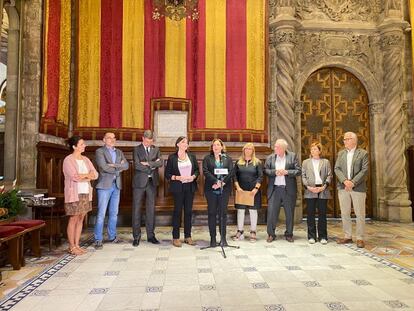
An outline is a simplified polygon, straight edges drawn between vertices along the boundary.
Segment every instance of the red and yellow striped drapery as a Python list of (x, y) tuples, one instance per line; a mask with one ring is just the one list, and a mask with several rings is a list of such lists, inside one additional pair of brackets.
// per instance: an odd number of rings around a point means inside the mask
[(78, 12), (79, 16), (77, 110), (77, 128), (150, 128), (150, 102), (151, 98), (168, 97), (192, 99), (193, 105), (193, 115), (192, 126), (196, 129), (265, 130), (266, 30), (266, 0), (199, 0), (200, 19), (196, 22), (186, 19), (177, 22), (164, 17), (158, 21), (152, 19), (152, 0), (83, 0), (78, 2)]
[(45, 0), (45, 7), (44, 40), (43, 91), (43, 100), (42, 111), (41, 132), (63, 137), (67, 137), (67, 132), (69, 121), (69, 101), (70, 79), (70, 67), (71, 55), (70, 51), (71, 45), (71, 5), (70, 1), (62, 0)]

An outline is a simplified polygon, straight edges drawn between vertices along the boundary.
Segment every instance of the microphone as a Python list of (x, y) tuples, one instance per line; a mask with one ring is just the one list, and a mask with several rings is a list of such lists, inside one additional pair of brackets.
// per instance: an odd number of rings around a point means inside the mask
[(220, 160), (221, 158), (225, 158), (228, 156), (224, 153), (220, 153), (219, 156)]

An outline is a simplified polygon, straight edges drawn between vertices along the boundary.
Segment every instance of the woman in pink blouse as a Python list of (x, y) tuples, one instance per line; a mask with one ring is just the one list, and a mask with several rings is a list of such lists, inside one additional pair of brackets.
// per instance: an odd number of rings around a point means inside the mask
[(84, 140), (78, 136), (74, 136), (68, 139), (69, 146), (72, 153), (65, 158), (63, 164), (63, 172), (65, 177), (64, 184), (64, 206), (66, 214), (69, 218), (67, 229), (67, 233), (69, 245), (69, 253), (75, 255), (81, 255), (87, 252), (79, 246), (84, 217), (87, 213), (92, 210), (92, 189), (90, 181), (98, 178), (98, 173), (89, 159), (82, 155), (86, 146)]

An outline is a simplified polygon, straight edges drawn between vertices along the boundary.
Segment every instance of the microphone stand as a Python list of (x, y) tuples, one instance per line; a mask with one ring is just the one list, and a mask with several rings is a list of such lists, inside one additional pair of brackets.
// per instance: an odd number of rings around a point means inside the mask
[[(223, 231), (224, 233), (226, 227), (226, 223), (224, 221), (224, 207), (222, 204), (219, 209), (219, 217), (220, 237), (220, 242), (218, 245), (214, 246), (208, 246), (200, 248), (200, 250), (208, 249), (209, 248), (213, 248), (219, 245), (221, 249), (221, 252), (224, 258), (227, 258), (224, 248), (224, 247), (228, 247), (237, 249), (241, 248), (238, 246), (228, 245), (226, 241), (226, 244), (223, 243), (227, 240), (225, 234), (223, 237)], [(223, 200), (222, 196), (223, 194), (223, 176), (219, 175), (218, 179), (220, 182), (220, 196), (221, 196), (220, 200)], [(222, 167), (222, 155), (220, 154), (219, 156), (221, 165)]]

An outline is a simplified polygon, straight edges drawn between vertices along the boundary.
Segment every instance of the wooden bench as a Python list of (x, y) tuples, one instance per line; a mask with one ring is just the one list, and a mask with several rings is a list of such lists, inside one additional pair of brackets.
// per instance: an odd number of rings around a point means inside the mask
[[(16, 221), (2, 225), (0, 228), (5, 233), (19, 230), (18, 239), (14, 240), (12, 235), (10, 241), (14, 241), (9, 246), (9, 252), (11, 252), (11, 259), (9, 259), (14, 269), (16, 269), (12, 262), (13, 259), (13, 263), (17, 259), (20, 263), (20, 266), (16, 264), (17, 270), (22, 266), (25, 266), (25, 260), (24, 255), (25, 251), (24, 246), (24, 239), (25, 235), (30, 236), (30, 240), (31, 250), (32, 254), (37, 257), (41, 257), (40, 238), (40, 233), (41, 229), (45, 226), (45, 222), (42, 220), (19, 220), (21, 221)], [(16, 251), (14, 248), (17, 242), (19, 250)], [(7, 230), (7, 228), (15, 228), (12, 230)]]
[(22, 261), (22, 249), (21, 247), (25, 229), (24, 227), (8, 225), (0, 225), (0, 245), (7, 244), (8, 248), (7, 250), (8, 258), (9, 263), (11, 264), (14, 270), (20, 270)]

